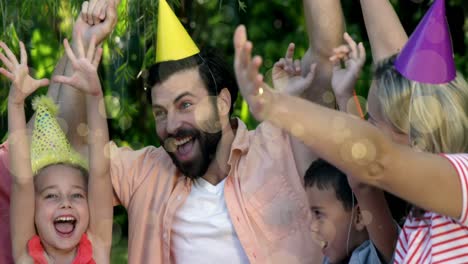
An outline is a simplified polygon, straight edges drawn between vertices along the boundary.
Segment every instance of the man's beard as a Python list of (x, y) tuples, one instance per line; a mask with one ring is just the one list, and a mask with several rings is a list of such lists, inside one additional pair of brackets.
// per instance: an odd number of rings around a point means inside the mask
[(218, 144), (222, 136), (222, 131), (220, 130), (215, 133), (209, 133), (196, 129), (179, 129), (176, 134), (168, 136), (165, 141), (171, 138), (177, 138), (192, 137), (193, 144), (192, 148), (195, 148), (195, 144), (198, 142), (200, 149), (198, 153), (195, 153), (193, 158), (188, 161), (180, 161), (177, 157), (175, 153), (177, 149), (166, 145), (168, 144), (163, 144), (164, 148), (169, 155), (176, 166), (184, 175), (192, 179), (196, 179), (202, 177), (206, 172), (210, 164), (215, 158)]

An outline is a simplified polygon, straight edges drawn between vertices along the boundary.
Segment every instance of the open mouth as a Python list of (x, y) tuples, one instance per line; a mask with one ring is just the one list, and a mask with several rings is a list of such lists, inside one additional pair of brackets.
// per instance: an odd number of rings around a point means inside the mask
[(192, 136), (188, 136), (186, 137), (180, 138), (175, 140), (174, 143), (176, 150), (177, 155), (182, 159), (187, 158), (187, 155), (190, 154), (194, 144), (195, 138)]
[(68, 237), (72, 234), (75, 229), (75, 228), (77, 221), (75, 217), (70, 215), (65, 215), (67, 216), (60, 216), (54, 219), (54, 225), (56, 232), (60, 235), (64, 237)]
[(313, 232), (313, 239), (316, 244), (319, 245), (322, 250), (326, 249), (328, 246), (328, 242), (323, 239), (322, 236), (321, 236), (315, 232)]

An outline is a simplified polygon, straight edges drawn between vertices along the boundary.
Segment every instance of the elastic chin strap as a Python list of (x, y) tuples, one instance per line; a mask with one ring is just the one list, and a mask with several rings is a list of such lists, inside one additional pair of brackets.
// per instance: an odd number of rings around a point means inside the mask
[(203, 57), (204, 56), (202, 56), (198, 53), (199, 58), (203, 61), (203, 64), (207, 64), (206, 65), (209, 71), (212, 78), (214, 85), (215, 83), (215, 88), (218, 93), (221, 91), (218, 90), (218, 86), (215, 78), (213, 72), (212, 72), (210, 67)]
[(351, 192), (352, 200), (352, 211), (351, 218), (348, 229), (347, 240), (347, 242), (346, 251), (348, 255), (350, 253), (349, 249), (349, 245), (351, 232), (352, 225), (354, 218), (354, 211), (355, 203), (354, 196), (353, 192)]

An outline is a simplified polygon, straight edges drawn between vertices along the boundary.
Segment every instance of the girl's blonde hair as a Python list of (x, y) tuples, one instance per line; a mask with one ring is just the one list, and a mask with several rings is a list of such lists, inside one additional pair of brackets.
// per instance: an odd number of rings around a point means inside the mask
[(377, 97), (380, 102), (382, 112), (387, 122), (393, 126), (395, 130), (408, 135), (412, 146), (426, 152), (437, 153), (468, 153), (468, 85), (461, 74), (457, 73), (456, 79), (446, 84), (437, 85), (420, 83), (408, 80), (393, 68), (395, 56), (378, 63), (374, 74)]

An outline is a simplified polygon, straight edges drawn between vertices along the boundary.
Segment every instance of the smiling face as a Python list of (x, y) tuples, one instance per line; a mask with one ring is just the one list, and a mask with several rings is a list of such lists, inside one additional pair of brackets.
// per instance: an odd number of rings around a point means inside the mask
[(87, 199), (87, 184), (85, 178), (80, 170), (66, 165), (57, 164), (49, 166), (43, 169), (39, 174), (35, 176), (35, 223), (39, 237), (46, 250), (49, 248), (60, 251), (69, 251), (74, 249), (78, 244), (84, 232), (87, 230), (89, 222), (89, 211)]
[[(314, 234), (315, 240), (319, 243), (322, 248), (322, 252), (328, 259), (330, 263), (338, 263), (349, 258), (350, 252), (362, 243), (362, 235), (358, 234), (363, 230), (357, 230), (361, 228), (361, 224), (353, 223), (353, 217), (358, 217), (352, 213), (353, 211), (344, 207), (343, 202), (337, 199), (335, 192), (332, 188), (322, 189), (313, 186), (306, 188), (306, 191), (313, 217), (312, 229)], [(358, 213), (355, 207), (354, 209), (354, 214)], [(347, 242), (349, 233), (349, 244)]]
[[(190, 69), (177, 72), (172, 75), (165, 81), (154, 86), (151, 93), (152, 101), (152, 107), (156, 125), (156, 131), (162, 145), (172, 159), (174, 163), (183, 174), (191, 178), (197, 178), (203, 176), (215, 156), (218, 144), (222, 135), (221, 128), (221, 124), (226, 123), (226, 116), (221, 117), (218, 113), (217, 100), (217, 96), (209, 96), (208, 92), (205, 85), (199, 75), (198, 69), (194, 67)], [(221, 93), (228, 91), (225, 88)]]

